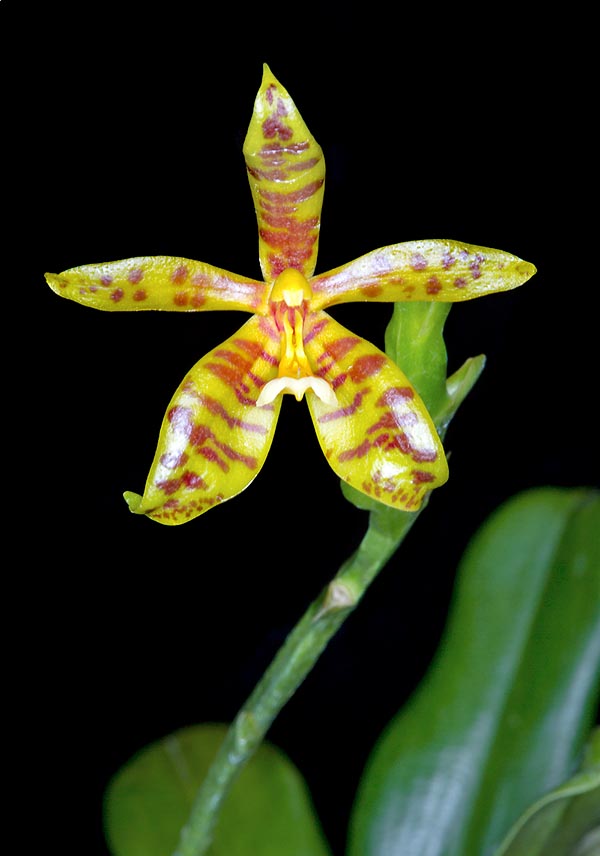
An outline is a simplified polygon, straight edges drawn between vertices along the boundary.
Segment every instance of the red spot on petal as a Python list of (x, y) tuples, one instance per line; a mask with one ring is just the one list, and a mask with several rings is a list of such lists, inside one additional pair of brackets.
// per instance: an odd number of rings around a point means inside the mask
[(134, 293), (133, 297), (134, 301), (138, 302), (146, 300), (147, 296), (146, 290), (140, 289)]
[(188, 301), (188, 294), (185, 292), (177, 292), (173, 298), (173, 303), (178, 306), (183, 306), (187, 305)]
[(185, 266), (179, 266), (171, 275), (171, 280), (175, 283), (181, 283), (187, 278), (188, 274), (188, 268)]
[(454, 286), (458, 288), (463, 288), (467, 285), (467, 281), (465, 277), (456, 277), (454, 281)]
[(426, 287), (426, 292), (433, 295), (438, 293), (442, 290), (442, 286), (436, 275), (429, 277)]
[(120, 301), (124, 296), (124, 292), (122, 288), (117, 288), (111, 293), (110, 298), (112, 300), (116, 303)]
[(454, 257), (449, 250), (445, 250), (442, 259), (442, 265), (445, 270), (449, 269), (456, 261)]
[(127, 278), (130, 283), (135, 284), (139, 283), (143, 278), (144, 274), (142, 268), (138, 268), (131, 270), (128, 274)]
[(374, 299), (382, 293), (383, 289), (381, 285), (374, 283), (360, 287), (361, 292), (368, 298)]
[(105, 274), (107, 275), (102, 275), (100, 278), (100, 283), (103, 285), (109, 285), (113, 282), (113, 278), (111, 275)]
[(413, 270), (420, 271), (426, 269), (428, 264), (426, 259), (424, 255), (420, 253), (414, 253), (411, 258), (410, 264)]
[(194, 293), (191, 297), (190, 303), (193, 307), (198, 308), (202, 306), (206, 302), (206, 298), (203, 294)]

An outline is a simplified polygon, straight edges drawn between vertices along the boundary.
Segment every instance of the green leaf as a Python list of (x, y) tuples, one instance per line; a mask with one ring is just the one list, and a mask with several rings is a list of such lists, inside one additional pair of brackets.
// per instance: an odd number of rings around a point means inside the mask
[(352, 818), (349, 853), (355, 856), (490, 856), (524, 810), (573, 774), (596, 710), (600, 679), (600, 496), (592, 491), (543, 488), (521, 494), (501, 507), (477, 533), (461, 562), (450, 620), (434, 664), (416, 694), (385, 731), (365, 771)]
[(572, 856), (583, 853), (595, 838), (598, 849), (594, 852), (600, 852), (600, 767), (600, 729), (595, 729), (582, 769), (566, 782), (543, 797), (524, 814), (510, 832), (495, 856)]
[[(105, 805), (105, 827), (107, 839), (113, 856), (168, 856), (176, 849), (181, 828), (187, 820), (195, 794), (226, 732), (225, 725), (202, 725), (183, 729), (145, 748), (119, 771), (107, 790)], [(221, 813), (214, 840), (209, 852), (210, 856), (310, 856), (328, 856), (329, 851), (314, 815), (305, 784), (298, 771), (283, 754), (270, 745), (263, 745), (241, 773)]]

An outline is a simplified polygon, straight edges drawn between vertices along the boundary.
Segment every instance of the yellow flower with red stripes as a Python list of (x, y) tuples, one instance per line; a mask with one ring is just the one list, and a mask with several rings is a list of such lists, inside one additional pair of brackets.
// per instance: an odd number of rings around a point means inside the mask
[(266, 66), (243, 149), (258, 222), (262, 283), (197, 261), (170, 257), (144, 257), (79, 267), (45, 277), (54, 292), (83, 304), (105, 310), (167, 309), (176, 311), (239, 310), (251, 313), (250, 319), (229, 339), (202, 358), (182, 381), (167, 410), (143, 496), (125, 493), (130, 509), (166, 524), (182, 524), (241, 492), (258, 475), (271, 445), (284, 393), (306, 398), (321, 447), (336, 475), (360, 491), (390, 506), (411, 511), (418, 510), (427, 492), (447, 481), (448, 471), (443, 447), (426, 408), (408, 378), (381, 350), (338, 324), (324, 309), (350, 301), (460, 301), (517, 287), (536, 273), (533, 265), (505, 252), (446, 240), (413, 241), (381, 248), (338, 268), (315, 276), (325, 171), (323, 154), (286, 91)]

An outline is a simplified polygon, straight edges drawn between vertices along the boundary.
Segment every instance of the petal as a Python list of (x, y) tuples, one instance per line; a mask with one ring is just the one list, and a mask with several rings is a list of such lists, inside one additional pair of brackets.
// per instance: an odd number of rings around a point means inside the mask
[(316, 309), (342, 303), (368, 300), (381, 302), (428, 301), (452, 302), (466, 300), (490, 293), (513, 289), (527, 281), (537, 271), (533, 265), (503, 251), (447, 240), (422, 240), (402, 243), (378, 249), (345, 265), (311, 279), (310, 284), (315, 294), (311, 306)]
[(243, 148), (259, 228), (259, 253), (261, 268), (266, 281), (271, 282), (286, 268), (296, 268), (308, 277), (313, 273), (316, 263), (325, 171), (323, 152), (310, 133), (288, 93), (265, 65), (261, 86), (255, 102), (253, 114)]
[(276, 375), (280, 346), (278, 334), (270, 320), (254, 315), (234, 336), (212, 351), (196, 364), (180, 386), (170, 403), (162, 425), (157, 450), (142, 497), (128, 492), (125, 497), (132, 511), (145, 514), (162, 523), (174, 525), (188, 521), (241, 492), (256, 476), (262, 467), (271, 444), (280, 408), (280, 399), (265, 407), (257, 407), (255, 403), (262, 386)]
[(269, 287), (264, 283), (243, 277), (201, 262), (175, 257), (160, 257), (141, 257), (99, 264), (90, 264), (70, 269), (60, 274), (46, 274), (46, 281), (56, 293), (82, 304), (104, 310), (141, 310), (145, 309), (187, 311), (232, 309), (259, 312), (265, 311)]
[(336, 474), (357, 489), (387, 505), (410, 511), (417, 511), (428, 491), (444, 483), (449, 476), (443, 447), (426, 408), (407, 378), (387, 356), (373, 345), (344, 328), (324, 312), (310, 314), (306, 327), (305, 350), (317, 375), (331, 383), (339, 403), (336, 407), (325, 404), (309, 391), (307, 397), (313, 421), (322, 449)]

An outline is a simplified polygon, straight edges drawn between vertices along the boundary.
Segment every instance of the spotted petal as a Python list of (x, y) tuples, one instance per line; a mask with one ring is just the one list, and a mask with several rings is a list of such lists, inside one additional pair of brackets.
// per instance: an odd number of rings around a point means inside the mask
[(357, 489), (387, 505), (411, 511), (418, 509), (428, 491), (444, 483), (449, 476), (443, 447), (426, 408), (407, 378), (387, 356), (373, 345), (350, 332), (323, 311), (311, 315), (305, 339), (305, 350), (318, 375), (331, 384), (338, 399), (337, 407), (326, 404), (309, 391), (307, 397), (312, 418), (322, 449), (336, 474)]
[(252, 118), (243, 148), (259, 229), (259, 254), (261, 267), (265, 281), (271, 282), (286, 268), (296, 268), (308, 277), (313, 273), (316, 263), (325, 171), (323, 152), (309, 131), (290, 96), (265, 65), (261, 87), (256, 99)]
[(262, 385), (276, 376), (280, 345), (278, 333), (269, 319), (254, 315), (235, 335), (201, 359), (181, 384), (170, 403), (162, 425), (157, 450), (142, 497), (128, 492), (125, 497), (132, 511), (149, 516), (162, 523), (173, 525), (185, 522), (203, 513), (213, 506), (238, 494), (254, 479), (262, 467), (271, 444), (280, 408), (281, 397), (265, 407), (255, 407)]
[(46, 274), (46, 281), (56, 293), (82, 304), (104, 310), (141, 310), (145, 309), (187, 311), (230, 309), (258, 312), (265, 311), (269, 287), (265, 284), (203, 263), (182, 258), (181, 257), (141, 257), (99, 264), (90, 264), (70, 269), (60, 274)]
[(338, 268), (313, 278), (310, 283), (314, 296), (312, 304), (313, 308), (322, 308), (341, 303), (369, 300), (382, 302), (427, 301), (452, 302), (466, 300), (490, 293), (513, 289), (528, 280), (537, 271), (533, 265), (504, 251), (446, 240), (419, 240), (388, 246), (374, 251)]

